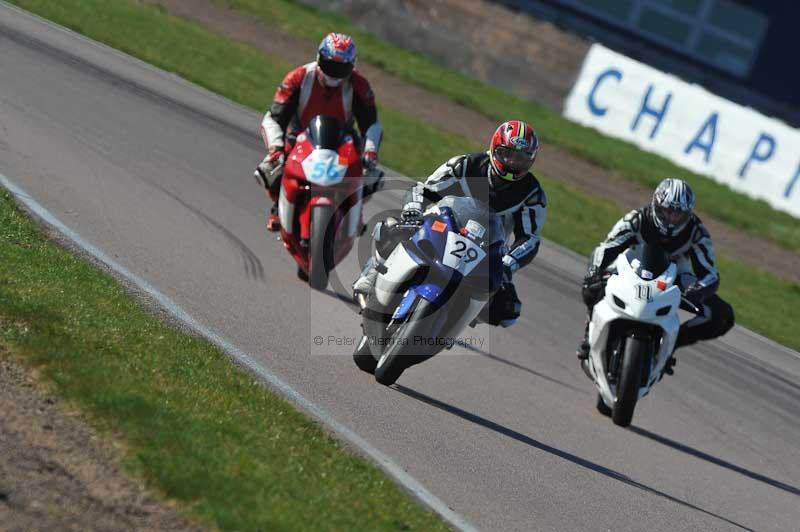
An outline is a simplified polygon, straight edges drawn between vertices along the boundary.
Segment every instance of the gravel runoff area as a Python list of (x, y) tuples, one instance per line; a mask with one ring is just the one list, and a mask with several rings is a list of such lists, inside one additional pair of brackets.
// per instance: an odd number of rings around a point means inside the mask
[[(381, 103), (415, 118), (429, 123), (445, 131), (461, 135), (484, 145), (497, 125), (497, 121), (383, 71), (361, 60), (358, 67), (368, 77)], [(206, 28), (291, 63), (302, 64), (313, 59), (316, 44), (283, 31), (277, 27), (265, 27), (261, 21), (237, 11), (223, 7), (211, 0), (142, 0), (146, 4), (159, 5), (172, 14), (195, 22)], [(544, 145), (537, 160), (536, 168), (544, 174), (561, 180), (591, 195), (611, 201), (622, 208), (630, 209), (648, 202), (653, 190), (619, 176), (553, 145)], [(791, 282), (800, 283), (800, 271), (795, 267), (800, 259), (798, 255), (775, 244), (720, 222), (706, 215), (700, 210), (699, 214), (713, 236), (717, 252), (764, 270)], [(448, 9), (439, 9), (430, 16), (468, 16), (477, 10), (507, 11), (502, 7), (479, 0), (441, 0), (437, 5), (449, 5)], [(527, 18), (533, 29), (540, 32), (546, 29), (551, 36), (561, 31), (551, 25)], [(586, 46), (577, 39), (561, 38), (559, 46)], [(268, 106), (274, 87), (265, 87), (264, 108)], [(521, 23), (522, 18), (507, 12)], [(487, 42), (480, 41), (481, 46), (489, 46)]]
[(4, 347), (0, 346), (0, 469), (0, 530), (21, 532), (65, 530), (87, 531), (92, 530), (116, 531), (139, 530), (168, 531), (200, 530), (183, 519), (168, 503), (160, 502), (137, 481), (122, 472), (119, 450), (102, 438), (82, 419), (41, 384), (36, 372), (15, 359)]

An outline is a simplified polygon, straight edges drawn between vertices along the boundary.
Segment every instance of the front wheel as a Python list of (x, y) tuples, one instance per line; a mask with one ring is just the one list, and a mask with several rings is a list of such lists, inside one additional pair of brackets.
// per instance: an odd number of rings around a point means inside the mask
[(631, 336), (626, 339), (621, 367), (618, 379), (617, 394), (617, 399), (612, 410), (612, 420), (617, 425), (625, 427), (631, 423), (638, 398), (640, 386), (641, 386), (643, 365), (649, 343), (636, 337)]
[(444, 312), (443, 308), (436, 309), (434, 305), (426, 300), (420, 299), (405, 322), (401, 324), (388, 340), (388, 344), (378, 360), (374, 373), (376, 381), (387, 386), (394, 384), (406, 369), (432, 356), (438, 351), (436, 339), (438, 335)]
[(334, 208), (329, 205), (318, 205), (313, 208), (311, 219), (311, 229), (309, 247), (309, 268), (308, 281), (311, 288), (318, 290), (323, 290), (327, 287), (330, 272), (333, 268), (333, 248), (334, 232), (333, 228)]
[(372, 354), (367, 335), (363, 335), (358, 345), (353, 354), (353, 359), (357, 367), (361, 370), (372, 375), (374, 375), (376, 367), (378, 362)]

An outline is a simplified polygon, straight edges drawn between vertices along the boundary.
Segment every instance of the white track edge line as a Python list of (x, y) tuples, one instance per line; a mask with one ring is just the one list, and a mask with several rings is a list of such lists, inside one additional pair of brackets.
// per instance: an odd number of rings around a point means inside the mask
[(4, 175), (0, 173), (0, 183), (31, 211), (43, 221), (119, 275), (153, 298), (165, 311), (197, 333), (213, 343), (275, 390), (279, 392), (312, 417), (358, 448), (373, 460), (391, 477), (406, 488), (418, 499), (454, 526), (466, 532), (478, 531), (466, 519), (455, 512), (391, 459), (352, 430), (337, 421), (329, 414), (299, 393), (287, 383), (256, 362), (252, 356), (246, 353), (218, 334), (196, 320), (175, 302), (139, 276), (131, 272), (64, 224), (30, 195)]

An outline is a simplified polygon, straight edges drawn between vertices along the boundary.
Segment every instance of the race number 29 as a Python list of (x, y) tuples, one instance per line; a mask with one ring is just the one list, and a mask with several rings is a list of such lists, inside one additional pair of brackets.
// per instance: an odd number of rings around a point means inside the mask
[(444, 265), (456, 269), (464, 275), (468, 275), (486, 254), (479, 246), (469, 239), (451, 231), (447, 237), (447, 242), (442, 261)]

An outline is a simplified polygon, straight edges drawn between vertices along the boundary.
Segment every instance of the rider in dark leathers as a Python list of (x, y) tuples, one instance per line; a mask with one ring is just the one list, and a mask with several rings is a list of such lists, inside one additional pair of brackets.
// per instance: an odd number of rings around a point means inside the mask
[[(631, 246), (644, 242), (657, 244), (667, 251), (678, 267), (678, 283), (685, 297), (698, 309), (697, 316), (681, 325), (675, 348), (718, 337), (731, 329), (734, 324), (734, 313), (732, 307), (716, 294), (720, 281), (719, 273), (716, 267), (712, 241), (709, 233), (697, 215), (693, 213), (694, 195), (688, 184), (678, 179), (664, 179), (654, 193), (651, 203), (629, 213), (616, 223), (605, 241), (598, 246), (591, 255), (588, 271), (582, 284), (582, 295), (591, 317), (593, 306), (603, 298), (605, 285), (604, 272), (613, 263), (617, 256)], [(589, 350), (587, 321), (586, 333), (576, 353), (580, 360), (588, 358)], [(668, 366), (667, 373), (672, 373), (673, 358)]]
[[(490, 324), (507, 327), (515, 323), (520, 314), (521, 304), (512, 281), (512, 274), (533, 260), (539, 249), (541, 230), (545, 222), (547, 201), (545, 193), (537, 179), (529, 171), (538, 150), (538, 140), (532, 127), (524, 122), (514, 120), (502, 124), (494, 134), (489, 151), (456, 156), (442, 165), (424, 182), (417, 184), (407, 193), (400, 222), (405, 225), (422, 223), (424, 209), (448, 195), (473, 197), (484, 202), (500, 214), (508, 231), (514, 234), (513, 242), (503, 259), (504, 279), (501, 287), (487, 305), (479, 319)], [(374, 260), (371, 260), (353, 286), (355, 295), (368, 293), (374, 283), (377, 273)], [(377, 261), (384, 261), (387, 257), (380, 257), (380, 248), (390, 251), (394, 246), (382, 246), (376, 241), (376, 247), (379, 251)], [(376, 240), (386, 237), (374, 233)]]

